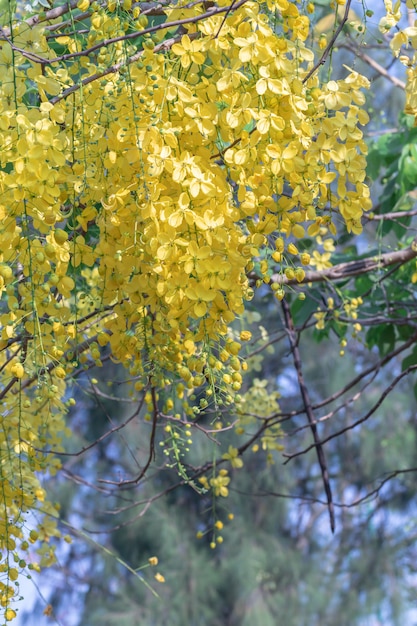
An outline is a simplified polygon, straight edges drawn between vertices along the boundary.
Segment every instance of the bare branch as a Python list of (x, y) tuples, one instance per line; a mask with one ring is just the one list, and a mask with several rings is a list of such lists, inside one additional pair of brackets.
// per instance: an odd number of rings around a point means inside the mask
[(406, 84), (402, 80), (391, 74), (381, 65), (371, 57), (365, 53), (362, 49), (355, 47), (348, 43), (342, 43), (338, 47), (347, 49), (352, 52), (371, 67), (376, 70), (377, 73), (391, 82), (395, 86), (401, 89), (405, 90)]
[(321, 440), (318, 444), (316, 443), (310, 445), (302, 450), (292, 454), (282, 453), (287, 459), (286, 463), (292, 459), (305, 454), (313, 448), (326, 443), (331, 440), (355, 428), (369, 419), (381, 405), (385, 399), (398, 383), (411, 372), (417, 370), (417, 365), (411, 365), (397, 376), (393, 380), (389, 386), (385, 389), (378, 400), (366, 414), (361, 418), (353, 423)]
[(300, 390), (305, 409), (313, 436), (316, 451), (322, 475), (323, 482), (327, 499), (327, 503), (332, 533), (335, 531), (335, 517), (327, 463), (321, 443), (318, 434), (317, 427), (307, 387), (303, 378), (301, 357), (298, 346), (298, 341), (288, 303), (284, 299), (281, 303), (288, 335), (290, 346), (297, 375)]
[(338, 264), (330, 268), (318, 271), (307, 271), (302, 281), (298, 281), (295, 279), (289, 279), (283, 274), (275, 274), (271, 277), (271, 281), (283, 285), (291, 285), (304, 284), (312, 282), (334, 281), (347, 279), (347, 278), (364, 274), (396, 264), (402, 265), (417, 257), (417, 239), (416, 237), (410, 246), (402, 250), (381, 254), (381, 255)]
[(350, 10), (351, 0), (347, 0), (344, 14), (338, 27), (335, 31), (330, 41), (319, 60), (308, 73), (302, 82), (306, 83), (311, 76), (323, 65), (324, 65), (329, 55), (333, 48), (336, 41), (344, 26), (348, 19), (349, 12)]

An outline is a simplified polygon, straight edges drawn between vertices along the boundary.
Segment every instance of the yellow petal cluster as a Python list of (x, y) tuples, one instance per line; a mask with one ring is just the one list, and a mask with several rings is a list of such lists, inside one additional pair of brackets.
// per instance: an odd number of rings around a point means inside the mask
[[(362, 108), (367, 80), (347, 67), (344, 79), (320, 81), (316, 73), (308, 76), (317, 58), (307, 45), (310, 23), (293, 2), (282, 0), (239, 3), (237, 8), (196, 20), (203, 10), (198, 2), (166, 9), (167, 28), (131, 38), (132, 29), (142, 32), (149, 20), (129, 3), (90, 3), (79, 1), (77, 12), (91, 10), (89, 29), (74, 32), (71, 20), (53, 23), (53, 37), (46, 38), (50, 25), (17, 23), (0, 47), (0, 349), (0, 392), (3, 405), (0, 432), (1, 478), (0, 551), (17, 549), (15, 538), (25, 541), (22, 531), (26, 512), (42, 501), (42, 510), (49, 510), (38, 476), (43, 470), (56, 471), (58, 463), (48, 451), (58, 451), (69, 401), (65, 398), (68, 383), (82, 368), (101, 364), (103, 351), (128, 368), (138, 393), (148, 385), (173, 389), (176, 397), (192, 416), (188, 395), (203, 384), (209, 388), (197, 411), (219, 398), (229, 404), (241, 386), (239, 343), (231, 341), (227, 329), (254, 295), (247, 274), (263, 253), (261, 273), (266, 279), (270, 267), (309, 263), (310, 257), (294, 243), (304, 237), (314, 238), (343, 222), (349, 231), (360, 233), (362, 212), (370, 207), (369, 190), (364, 182), (366, 149), (361, 128), (368, 120)], [(221, 472), (210, 482), (216, 495), (227, 496), (229, 477)], [(327, 267), (328, 258), (312, 246), (314, 265)], [(54, 524), (42, 527), (39, 538), (46, 541), (56, 532)], [(232, 447), (227, 454), (236, 467), (242, 463)], [(181, 32), (167, 25), (174, 20), (183, 20)], [(155, 395), (145, 398), (150, 416)], [(293, 273), (302, 281), (303, 271), (300, 267)], [(166, 409), (179, 410), (173, 400)], [(7, 585), (0, 589), (9, 598)], [(223, 0), (216, 7), (229, 7)]]

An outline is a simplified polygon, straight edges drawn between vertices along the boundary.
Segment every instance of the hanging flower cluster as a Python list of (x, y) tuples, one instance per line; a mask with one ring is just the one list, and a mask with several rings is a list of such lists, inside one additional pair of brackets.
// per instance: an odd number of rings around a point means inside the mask
[[(361, 216), (371, 205), (365, 179), (365, 146), (361, 128), (369, 119), (363, 108), (368, 80), (347, 67), (344, 80), (320, 81), (314, 66), (318, 59), (306, 43), (311, 24), (298, 3), (282, 0), (168, 4), (157, 22), (128, 1), (103, 3), (81, 0), (72, 12), (68, 7), (52, 19), (10, 22), (0, 37), (0, 251), (1, 331), (0, 395), (3, 403), (0, 433), (1, 474), (0, 541), (6, 580), (0, 583), (1, 604), (7, 608), (15, 591), (10, 558), (26, 568), (17, 548), (28, 549), (27, 511), (46, 513), (35, 536), (46, 542), (56, 533), (53, 509), (38, 481), (39, 471), (55, 472), (60, 464), (49, 451), (59, 451), (69, 399), (68, 384), (84, 365), (100, 364), (104, 352), (127, 367), (137, 390), (169, 388), (176, 400), (165, 404), (165, 411), (178, 411), (178, 402), (190, 419), (197, 412), (190, 398), (198, 387), (208, 390), (197, 411), (220, 401), (231, 405), (241, 385), (240, 343), (232, 338), (228, 328), (254, 294), (248, 274), (255, 269), (262, 282), (277, 272), (293, 273), (301, 282), (310, 259), (302, 243), (344, 226), (355, 233), (361, 233)], [(47, 565), (54, 556), (49, 547), (35, 565)], [(223, 496), (227, 479), (218, 479), (215, 488)], [(146, 400), (150, 416), (155, 397), (148, 393)]]

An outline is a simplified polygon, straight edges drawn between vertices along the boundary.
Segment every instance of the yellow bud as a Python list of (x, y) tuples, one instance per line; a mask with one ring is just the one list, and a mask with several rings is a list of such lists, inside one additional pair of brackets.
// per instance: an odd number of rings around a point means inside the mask
[(305, 277), (305, 271), (300, 267), (295, 270), (295, 277), (297, 281), (299, 283), (303, 281)]
[(300, 225), (302, 224), (295, 224), (292, 229), (292, 234), (298, 239), (300, 239), (304, 237), (305, 235), (305, 231), (303, 226)]
[(55, 369), (55, 373), (56, 377), (60, 379), (64, 379), (66, 377), (66, 373), (63, 367), (60, 366)]
[(305, 252), (303, 252), (300, 256), (300, 260), (303, 266), (309, 265), (311, 258), (309, 253)]
[(265, 259), (261, 261), (260, 266), (260, 271), (262, 275), (266, 274), (266, 273), (268, 270), (268, 263)]
[(13, 568), (12, 568), (8, 570), (8, 575), (11, 581), (13, 581), (17, 580), (18, 576), (18, 573), (17, 569)]
[(10, 621), (14, 619), (15, 618), (17, 614), (16, 613), (13, 609), (8, 608), (5, 612), (5, 617), (6, 621)]
[(155, 576), (156, 581), (160, 583), (164, 583), (165, 581), (165, 579), (163, 575), (159, 573), (156, 573)]
[(235, 341), (233, 341), (228, 344), (227, 345), (227, 351), (231, 354), (237, 356), (241, 347), (241, 344)]
[(56, 229), (54, 232), (54, 237), (56, 242), (60, 245), (64, 243), (68, 240), (68, 236), (67, 232), (61, 229)]
[(285, 244), (284, 246), (284, 241), (282, 237), (280, 237), (276, 239), (275, 243), (275, 247), (277, 251), (282, 253), (284, 250)]
[(25, 372), (24, 369), (23, 365), (20, 363), (16, 363), (11, 367), (11, 371), (10, 369), (12, 375), (19, 379), (23, 378)]
[(0, 265), (0, 276), (1, 276), (6, 279), (8, 279), (12, 277), (13, 276), (13, 272), (11, 268), (10, 267), (6, 265), (2, 265), (1, 267)]

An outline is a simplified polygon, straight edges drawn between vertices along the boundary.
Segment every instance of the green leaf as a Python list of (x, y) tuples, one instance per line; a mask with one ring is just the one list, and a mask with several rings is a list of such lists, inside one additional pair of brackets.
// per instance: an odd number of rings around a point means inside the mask
[(307, 297), (304, 301), (300, 301), (297, 297), (291, 305), (291, 312), (295, 322), (298, 324), (302, 323), (312, 314), (317, 310), (317, 302), (313, 298)]
[(405, 156), (401, 163), (400, 174), (401, 179), (405, 179), (405, 182), (409, 182), (412, 187), (414, 187), (417, 180), (417, 162), (414, 157), (407, 155), (409, 156)]
[(367, 176), (371, 178), (374, 182), (378, 177), (383, 164), (380, 152), (375, 147), (369, 151), (367, 161)]
[(383, 135), (377, 140), (376, 148), (379, 152), (382, 157), (385, 157), (386, 162), (391, 163), (401, 152), (404, 146), (404, 137), (403, 133), (396, 133)]
[(417, 364), (417, 346), (414, 346), (414, 347), (412, 351), (408, 356), (403, 359), (401, 367), (402, 367), (402, 371), (404, 371), (409, 367)]
[(367, 333), (366, 340), (369, 348), (376, 346), (382, 356), (384, 356), (394, 349), (395, 343), (395, 327), (391, 324), (384, 324), (379, 326), (371, 327)]

